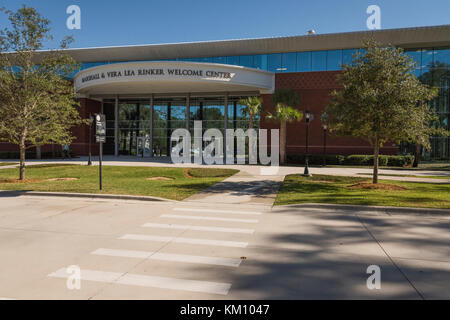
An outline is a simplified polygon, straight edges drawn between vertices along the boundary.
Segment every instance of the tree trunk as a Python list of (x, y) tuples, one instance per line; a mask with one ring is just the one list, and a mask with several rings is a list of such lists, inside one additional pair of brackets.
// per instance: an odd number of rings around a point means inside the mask
[(19, 148), (20, 152), (20, 178), (18, 178), (22, 181), (25, 180), (25, 146), (24, 144), (20, 144)]
[(379, 160), (379, 152), (380, 148), (378, 139), (376, 139), (374, 147), (374, 161), (373, 180), (373, 184), (377, 184), (378, 182), (378, 178)]
[(253, 115), (250, 115), (249, 120), (249, 129), (253, 129)]
[(286, 164), (287, 157), (286, 154), (286, 136), (287, 138), (286, 131), (286, 121), (281, 121), (280, 128), (280, 164)]
[(40, 160), (42, 157), (41, 152), (41, 148), (40, 146), (36, 146), (36, 159)]
[(422, 146), (420, 144), (416, 143), (415, 146), (415, 156), (414, 160), (413, 167), (416, 168), (418, 167), (420, 163), (422, 150)]

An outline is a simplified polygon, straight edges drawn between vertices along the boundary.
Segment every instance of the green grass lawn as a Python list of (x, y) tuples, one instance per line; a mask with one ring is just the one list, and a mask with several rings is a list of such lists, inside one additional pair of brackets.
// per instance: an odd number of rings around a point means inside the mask
[(5, 166), (15, 165), (19, 163), (2, 162), (0, 162), (0, 167)]
[[(19, 169), (8, 169), (0, 170), (0, 190), (18, 190), (79, 193), (92, 193), (134, 195), (153, 196), (176, 200), (182, 200), (238, 172), (238, 170), (200, 168), (202, 169), (190, 169), (186, 175), (187, 169), (183, 168), (130, 167), (108, 166), (103, 166), (103, 191), (99, 191), (98, 172), (98, 167), (63, 164), (50, 164), (46, 165), (28, 166), (26, 170), (26, 179), (30, 181), (26, 183), (17, 183), (13, 180), (18, 179)], [(154, 177), (162, 177), (172, 179), (167, 181), (150, 181), (146, 179)], [(79, 179), (72, 181), (47, 181), (56, 178), (74, 178)]]
[(450, 184), (417, 183), (383, 180), (379, 182), (383, 183), (387, 183), (407, 188), (409, 190), (373, 190), (353, 189), (348, 187), (361, 182), (371, 182), (368, 179), (355, 177), (344, 177), (321, 175), (314, 175), (313, 177), (307, 178), (300, 175), (291, 175), (287, 176), (274, 204), (277, 205), (283, 205), (303, 203), (318, 203), (362, 205), (385, 206), (408, 207), (450, 208)]
[[(450, 176), (433, 176), (415, 175), (411, 175), (393, 174), (379, 174), (379, 177), (385, 177), (383, 176), (390, 177), (406, 177), (421, 178), (440, 179), (450, 179)], [(370, 173), (356, 173), (359, 175), (368, 175), (372, 176), (374, 174)]]

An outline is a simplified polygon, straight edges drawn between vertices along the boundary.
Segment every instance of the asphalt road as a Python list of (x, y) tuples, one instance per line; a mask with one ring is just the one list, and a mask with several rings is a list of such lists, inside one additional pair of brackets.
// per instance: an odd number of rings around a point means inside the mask
[[(79, 199), (0, 195), (0, 298), (15, 299), (357, 299), (421, 299), (450, 298), (450, 216), (400, 215), (325, 208), (278, 207), (256, 204), (242, 204), (194, 201), (180, 202), (151, 202)], [(367, 269), (371, 264), (381, 268), (381, 289), (369, 290), (366, 284), (368, 278)], [(78, 267), (81, 272), (80, 290), (74, 288)]]

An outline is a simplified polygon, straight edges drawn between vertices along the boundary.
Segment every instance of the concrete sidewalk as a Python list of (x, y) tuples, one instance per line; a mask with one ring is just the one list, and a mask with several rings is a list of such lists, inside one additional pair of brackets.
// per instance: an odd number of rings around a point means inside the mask
[[(450, 299), (450, 273), (449, 220), (439, 216), (427, 216), (389, 215), (382, 212), (373, 212), (346, 207), (322, 208), (287, 206), (275, 207), (245, 204), (224, 204), (197, 202), (164, 203), (160, 202), (12, 196), (0, 198), (0, 297), (16, 299), (158, 299), (213, 300), (218, 299)], [(66, 268), (73, 265), (80, 266), (82, 279), (80, 290), (68, 290)], [(368, 277), (367, 268), (375, 264), (381, 268), (381, 290), (369, 290), (366, 285)]]

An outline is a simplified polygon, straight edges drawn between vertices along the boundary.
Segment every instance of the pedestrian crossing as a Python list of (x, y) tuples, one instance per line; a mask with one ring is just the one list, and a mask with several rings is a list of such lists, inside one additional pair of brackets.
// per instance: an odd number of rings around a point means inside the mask
[(126, 250), (108, 249), (100, 248), (91, 253), (95, 255), (100, 255), (116, 257), (124, 257), (145, 259), (166, 261), (194, 263), (212, 265), (216, 265), (230, 267), (237, 267), (241, 264), (242, 260), (240, 259), (229, 258), (211, 257), (197, 256), (193, 255), (177, 254), (173, 254), (156, 252), (136, 251), (130, 250)]
[[(241, 224), (259, 224), (259, 219), (236, 218), (235, 215), (260, 216), (264, 213), (255, 211), (213, 210), (203, 208), (187, 207), (174, 207), (171, 213), (164, 213), (159, 215), (158, 221), (147, 222), (138, 226), (149, 233), (127, 233), (118, 237), (119, 248), (99, 248), (89, 253), (99, 258), (106, 257), (113, 259), (140, 259), (146, 261), (155, 261), (176, 263), (175, 267), (187, 269), (187, 265), (194, 266), (208, 266), (212, 268), (223, 267), (235, 269), (241, 266), (243, 259), (239, 258), (245, 255), (245, 249), (249, 244), (248, 240), (255, 233), (255, 229), (243, 228)], [(208, 281), (196, 279), (182, 279), (178, 277), (149, 275), (96, 270), (83, 269), (81, 265), (81, 280), (95, 282), (175, 290), (223, 295), (227, 295), (232, 285), (232, 283)], [(47, 275), (51, 278), (69, 278), (65, 267)], [(232, 252), (235, 257), (217, 256), (217, 251), (220, 247), (225, 252)], [(160, 248), (152, 246), (152, 250), (145, 250), (145, 243), (160, 243), (165, 245)], [(207, 254), (189, 254), (190, 248), (199, 253), (197, 247), (204, 247)], [(184, 246), (175, 246), (169, 253), (162, 249), (173, 244), (181, 244)], [(196, 237), (181, 236), (187, 232), (194, 233)], [(139, 243), (140, 250), (134, 250), (133, 243)], [(192, 221), (193, 224), (180, 224), (179, 221)], [(174, 231), (179, 231), (179, 235), (174, 235)], [(234, 241), (238, 235), (239, 240), (246, 241)], [(168, 232), (171, 235), (163, 235)]]
[(223, 218), (204, 216), (190, 216), (180, 215), (168, 214), (164, 214), (160, 217), (165, 218), (183, 219), (192, 220), (197, 220), (212, 221), (233, 222), (249, 223), (253, 223), (255, 224), (259, 222), (259, 220), (251, 219), (243, 219), (227, 218)]
[[(165, 277), (140, 275), (134, 274), (125, 274), (121, 273), (92, 270), (83, 269), (81, 273), (81, 280), (108, 283), (146, 287), (177, 290), (196, 292), (209, 293), (221, 295), (227, 295), (232, 285), (228, 283), (209, 282), (207, 281), (189, 280)], [(68, 279), (66, 268), (61, 268), (55, 272), (51, 273), (49, 277)]]
[(231, 210), (233, 211), (225, 210), (206, 209), (202, 209), (186, 208), (179, 207), (172, 209), (175, 211), (192, 212), (196, 212), (215, 213), (236, 214), (245, 215), (259, 215), (263, 214), (261, 212), (245, 211), (241, 211)]
[(147, 223), (142, 226), (146, 228), (167, 229), (187, 230), (198, 231), (206, 231), (215, 232), (232, 233), (253, 234), (255, 230), (253, 229), (236, 228), (216, 227), (197, 226), (193, 225), (166, 224), (156, 223)]

